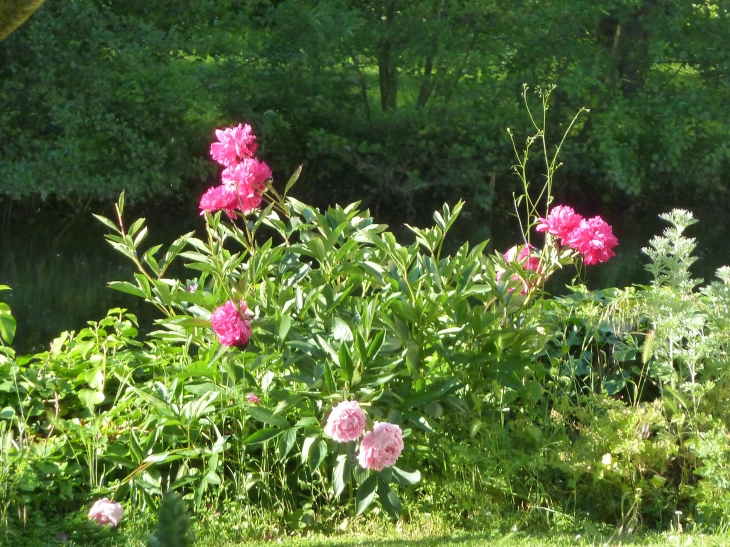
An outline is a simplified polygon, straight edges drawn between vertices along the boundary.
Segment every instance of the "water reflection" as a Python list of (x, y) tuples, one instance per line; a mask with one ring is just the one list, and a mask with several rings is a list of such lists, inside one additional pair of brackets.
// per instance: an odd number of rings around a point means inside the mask
[[(88, 213), (75, 218), (64, 216), (50, 217), (39, 214), (21, 220), (13, 219), (3, 224), (0, 236), (0, 284), (10, 285), (12, 292), (0, 296), (10, 304), (18, 324), (14, 346), (18, 352), (24, 353), (46, 349), (50, 341), (64, 330), (78, 330), (86, 325), (87, 321), (103, 318), (108, 310), (115, 307), (127, 308), (138, 316), (143, 330), (148, 331), (158, 314), (154, 307), (133, 296), (107, 288), (106, 283), (113, 280), (133, 280), (133, 264), (105, 242), (103, 235), (106, 229)], [(169, 243), (186, 231), (192, 230), (202, 220), (189, 215), (157, 215), (149, 220), (150, 232), (147, 243)], [(173, 275), (185, 275), (184, 268), (180, 264), (172, 271)]]

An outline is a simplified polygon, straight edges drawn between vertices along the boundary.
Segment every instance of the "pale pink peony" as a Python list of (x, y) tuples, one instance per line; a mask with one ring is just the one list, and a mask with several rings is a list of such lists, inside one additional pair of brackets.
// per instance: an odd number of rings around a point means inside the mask
[(255, 405), (259, 405), (260, 403), (260, 399), (253, 393), (249, 393), (246, 398), (248, 402)]
[(327, 420), (324, 430), (326, 434), (338, 442), (348, 442), (356, 439), (362, 436), (367, 422), (367, 416), (360, 406), (357, 401), (344, 401), (333, 408)]
[(236, 193), (225, 186), (211, 187), (201, 198), (200, 202), (201, 216), (206, 212), (213, 213), (223, 209), (229, 217), (235, 218), (234, 210), (238, 208), (238, 199)]
[(565, 206), (555, 206), (548, 215), (547, 219), (542, 218), (538, 218), (538, 224), (535, 231), (542, 232), (546, 232), (560, 239), (562, 245), (564, 245), (567, 239), (574, 229), (578, 227), (583, 217), (575, 212), (571, 207)]
[(100, 525), (106, 525), (110, 527), (114, 527), (117, 526), (123, 517), (124, 513), (123, 507), (119, 503), (111, 501), (107, 498), (102, 498), (94, 503), (88, 514), (89, 518), (96, 521)]
[(358, 461), (361, 467), (380, 471), (384, 468), (394, 465), (401, 453), (404, 447), (402, 432), (399, 426), (385, 422), (375, 422), (372, 431), (366, 433), (360, 445), (358, 456)]
[(240, 303), (240, 312), (232, 301), (228, 300), (224, 305), (217, 308), (213, 313), (211, 319), (211, 323), (220, 343), (226, 346), (242, 346), (247, 344), (252, 332), (250, 322), (245, 318), (246, 306), (245, 301)]
[(223, 130), (217, 129), (215, 132), (219, 142), (215, 142), (211, 144), (210, 153), (212, 158), (219, 163), (225, 166), (229, 166), (234, 165), (238, 162), (253, 155), (257, 149), (256, 138), (251, 132), (252, 130), (251, 126), (247, 124), (243, 126), (240, 124), (236, 127), (230, 127)]
[(615, 255), (611, 249), (619, 244), (617, 238), (613, 235), (611, 226), (606, 223), (599, 215), (588, 220), (582, 219), (578, 227), (577, 226), (569, 236), (567, 240), (568, 245), (579, 252), (583, 255), (585, 264), (589, 265), (607, 261), (609, 258)]
[[(540, 272), (540, 258), (534, 255), (535, 247), (530, 244), (525, 244), (511, 247), (503, 256), (506, 262), (516, 262), (521, 265), (524, 270), (531, 270)], [(505, 272), (501, 267), (497, 267), (496, 276), (496, 280), (500, 281)], [(526, 294), (529, 287), (524, 287), (519, 294)], [(515, 275), (511, 279), (516, 281), (521, 278)]]

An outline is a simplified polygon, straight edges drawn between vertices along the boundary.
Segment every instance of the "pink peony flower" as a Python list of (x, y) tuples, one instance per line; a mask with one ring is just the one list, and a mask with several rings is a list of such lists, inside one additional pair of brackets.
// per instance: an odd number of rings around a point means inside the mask
[(228, 167), (223, 171), (222, 176), (223, 185), (231, 191), (238, 193), (238, 207), (245, 213), (260, 206), (262, 199), (261, 197), (265, 188), (265, 183), (267, 179), (271, 178), (271, 171), (268, 165), (253, 158), (246, 158), (240, 163)]
[(200, 202), (201, 216), (206, 212), (216, 212), (223, 209), (229, 217), (235, 218), (234, 210), (238, 208), (238, 199), (236, 193), (225, 186), (211, 187), (201, 198)]
[(367, 417), (357, 401), (344, 401), (333, 408), (327, 420), (324, 430), (325, 434), (331, 437), (338, 442), (347, 442), (361, 437), (364, 431), (367, 421)]
[(555, 206), (548, 215), (547, 219), (539, 218), (536, 231), (541, 232), (546, 232), (554, 236), (558, 237), (563, 245), (573, 230), (578, 227), (583, 217), (575, 212), (571, 207), (565, 206)]
[(246, 306), (245, 302), (240, 302), (240, 313), (232, 301), (228, 300), (224, 305), (217, 308), (213, 313), (211, 319), (211, 323), (220, 343), (226, 346), (242, 346), (247, 344), (252, 332), (250, 322), (245, 318)]
[[(511, 247), (503, 256), (506, 262), (516, 262), (522, 266), (524, 270), (531, 270), (540, 272), (540, 258), (532, 255), (536, 248), (530, 244), (524, 244)], [(497, 266), (496, 279), (499, 282), (504, 274), (504, 270)], [(520, 293), (522, 295), (527, 293), (529, 287), (525, 285)], [(521, 278), (516, 275), (510, 279), (517, 281)], [(530, 287), (534, 285), (533, 282)]]
[(218, 141), (211, 144), (210, 153), (212, 158), (219, 163), (225, 166), (235, 165), (239, 161), (253, 155), (257, 149), (256, 138), (251, 132), (252, 130), (251, 126), (247, 124), (243, 126), (240, 124), (236, 127), (230, 127), (223, 130), (218, 129), (215, 131)]
[(585, 264), (589, 265), (607, 261), (611, 257), (615, 255), (611, 249), (618, 244), (618, 240), (612, 233), (612, 228), (599, 215), (587, 220), (583, 219), (580, 223), (567, 238), (567, 245), (583, 254)]
[(246, 398), (248, 402), (252, 404), (259, 405), (260, 403), (260, 399), (253, 393), (249, 393)]
[(358, 461), (361, 467), (378, 471), (395, 464), (404, 447), (402, 432), (399, 426), (385, 422), (375, 422), (372, 431), (367, 433), (361, 442), (358, 457)]
[(107, 498), (102, 498), (94, 503), (88, 514), (89, 518), (96, 521), (100, 525), (108, 525), (109, 527), (113, 527), (117, 526), (123, 517), (124, 513), (123, 507), (119, 503), (111, 501)]
[(272, 177), (271, 171), (267, 164), (254, 158), (246, 158), (241, 162), (226, 168), (222, 173), (222, 180), (224, 185), (231, 190), (241, 192), (246, 192), (250, 188), (256, 190), (263, 190), (266, 180)]

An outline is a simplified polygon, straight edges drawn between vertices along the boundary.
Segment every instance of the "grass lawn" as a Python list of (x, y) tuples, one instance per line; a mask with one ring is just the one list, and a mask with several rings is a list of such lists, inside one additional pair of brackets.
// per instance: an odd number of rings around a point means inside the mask
[[(288, 534), (262, 522), (255, 524), (243, 518), (237, 521), (224, 518), (210, 518), (197, 522), (195, 547), (388, 547), (475, 547), (479, 546), (552, 547), (634, 545), (652, 547), (723, 547), (730, 544), (730, 535), (707, 535), (671, 532), (622, 535), (611, 531), (575, 533), (532, 533), (528, 531), (504, 532), (493, 530), (484, 532), (459, 530), (445, 524), (437, 516), (430, 521), (422, 517), (410, 524), (392, 523), (382, 518), (360, 518), (346, 526), (346, 530), (327, 535), (307, 532)], [(0, 546), (17, 547), (39, 547), (54, 546), (77, 547), (146, 547), (148, 534), (153, 528), (153, 522), (147, 517), (126, 517), (118, 529), (103, 528), (88, 520), (84, 513), (61, 519), (37, 519), (21, 528), (0, 529)]]

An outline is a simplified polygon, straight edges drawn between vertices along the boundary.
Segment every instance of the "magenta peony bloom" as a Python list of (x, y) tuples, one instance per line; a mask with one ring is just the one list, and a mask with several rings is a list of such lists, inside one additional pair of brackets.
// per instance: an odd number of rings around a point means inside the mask
[(239, 161), (245, 158), (251, 157), (257, 149), (256, 138), (251, 132), (252, 130), (251, 126), (247, 124), (243, 126), (240, 124), (236, 127), (230, 127), (223, 130), (217, 129), (215, 132), (219, 142), (215, 142), (211, 144), (210, 153), (212, 158), (219, 163), (225, 166), (235, 165)]
[(96, 521), (100, 525), (106, 525), (110, 527), (114, 527), (117, 526), (123, 517), (124, 513), (123, 507), (119, 503), (111, 501), (107, 498), (102, 498), (94, 503), (88, 514), (89, 518)]
[(404, 447), (402, 432), (399, 426), (385, 422), (375, 422), (372, 431), (367, 433), (361, 442), (358, 457), (358, 461), (361, 467), (378, 471), (395, 464)]
[[(511, 247), (503, 256), (506, 262), (516, 262), (521, 265), (523, 269), (540, 272), (540, 258), (532, 255), (536, 248), (530, 244), (525, 244)], [(500, 281), (505, 271), (501, 268), (497, 267), (496, 276), (496, 280)], [(525, 286), (520, 293), (522, 295), (526, 294), (529, 288)], [(510, 279), (517, 281), (521, 278), (516, 275)], [(514, 290), (510, 288), (510, 293)], [(529, 286), (534, 285), (534, 283)]]
[(199, 206), (201, 210), (201, 216), (206, 212), (213, 213), (223, 209), (229, 217), (235, 218), (234, 210), (238, 208), (238, 199), (236, 193), (225, 186), (211, 187), (201, 198)]
[(223, 171), (222, 176), (223, 185), (231, 191), (238, 193), (238, 207), (244, 214), (260, 206), (262, 199), (261, 197), (265, 188), (265, 183), (267, 179), (271, 178), (271, 171), (268, 165), (253, 158), (246, 158), (242, 162), (227, 168)]
[(226, 346), (242, 346), (247, 344), (252, 332), (250, 322), (245, 318), (246, 306), (245, 301), (240, 303), (240, 312), (232, 301), (228, 300), (224, 305), (217, 308), (213, 313), (211, 319), (211, 323), (220, 343)]
[(246, 398), (248, 402), (255, 405), (259, 405), (260, 403), (260, 399), (253, 393), (249, 393)]
[(327, 420), (324, 430), (325, 434), (331, 437), (338, 442), (347, 442), (361, 437), (364, 431), (367, 421), (367, 417), (357, 401), (344, 401), (333, 408)]
[(618, 240), (612, 233), (612, 228), (599, 215), (587, 220), (583, 219), (570, 235), (567, 240), (567, 244), (572, 248), (583, 254), (585, 264), (589, 265), (607, 261), (611, 257), (615, 255), (611, 249), (618, 244)]
[(575, 212), (571, 207), (565, 206), (555, 206), (548, 215), (547, 219), (539, 218), (536, 231), (541, 232), (546, 232), (560, 239), (562, 245), (564, 245), (567, 239), (574, 229), (578, 227), (583, 217)]
[(242, 192), (246, 192), (249, 188), (263, 190), (265, 181), (273, 176), (267, 164), (254, 158), (246, 158), (239, 163), (227, 167), (222, 173), (222, 180), (224, 185), (231, 190)]

